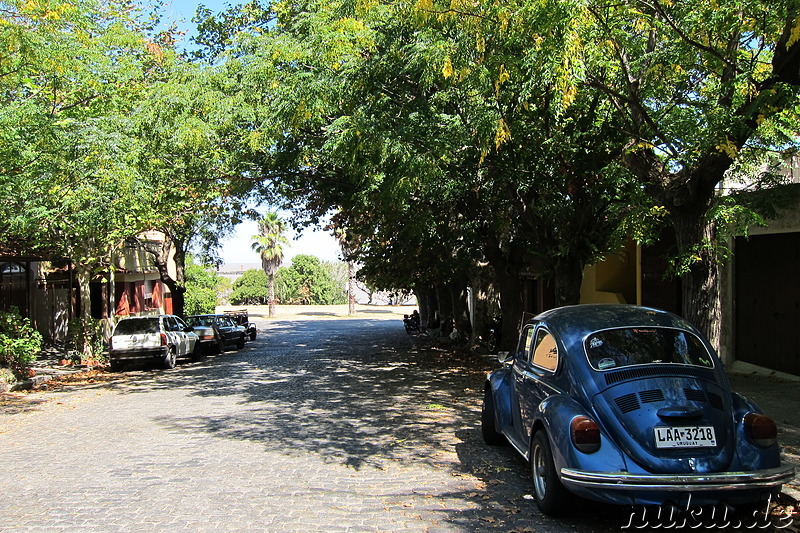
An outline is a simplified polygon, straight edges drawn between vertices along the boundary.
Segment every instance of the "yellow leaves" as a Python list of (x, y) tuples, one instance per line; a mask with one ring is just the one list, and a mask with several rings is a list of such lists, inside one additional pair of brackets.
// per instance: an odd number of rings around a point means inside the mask
[(163, 62), (164, 53), (159, 44), (151, 41), (146, 42), (146, 50), (160, 66)]
[(500, 22), (500, 31), (505, 32), (508, 27), (509, 23), (510, 17), (508, 10), (500, 10), (497, 14), (498, 19)]
[(738, 154), (738, 148), (726, 135), (726, 139), (714, 147), (719, 151), (725, 153), (732, 159), (736, 158)]
[(454, 69), (451, 61), (449, 57), (447, 57), (444, 64), (442, 68), (442, 73), (443, 75), (446, 79), (451, 77), (454, 73)]
[(496, 80), (494, 85), (495, 93), (499, 93), (501, 85), (510, 79), (510, 74), (503, 63), (500, 67), (497, 80)]
[(512, 135), (509, 127), (505, 120), (501, 118), (498, 121), (497, 128), (495, 134), (495, 147), (497, 150), (507, 141), (511, 139)]
[(254, 130), (249, 133), (247, 137), (247, 143), (249, 147), (252, 152), (256, 152), (260, 150), (264, 145), (264, 141), (266, 136), (263, 131), (259, 130)]
[(800, 16), (795, 18), (793, 26), (791, 32), (790, 37), (787, 42), (786, 47), (787, 50), (800, 39)]
[(570, 84), (566, 86), (562, 92), (562, 106), (565, 108), (569, 107), (574, 101), (576, 97), (578, 92), (578, 87), (574, 84)]
[(429, 11), (433, 9), (433, 0), (417, 0), (416, 5), (415, 4), (416, 9)]
[(648, 150), (656, 148), (654, 144), (648, 141), (641, 141), (635, 144), (636, 148), (644, 149), (648, 149)]
[(756, 121), (757, 125), (759, 125), (760, 126), (766, 119), (765, 115), (762, 113), (760, 113), (757, 118)]

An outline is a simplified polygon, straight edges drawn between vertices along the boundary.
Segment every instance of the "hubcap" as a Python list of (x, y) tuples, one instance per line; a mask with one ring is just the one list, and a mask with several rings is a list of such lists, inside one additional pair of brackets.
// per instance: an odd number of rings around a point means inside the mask
[(534, 446), (532, 461), (533, 463), (532, 467), (534, 486), (537, 498), (541, 500), (545, 497), (546, 491), (546, 464), (545, 466), (541, 446)]

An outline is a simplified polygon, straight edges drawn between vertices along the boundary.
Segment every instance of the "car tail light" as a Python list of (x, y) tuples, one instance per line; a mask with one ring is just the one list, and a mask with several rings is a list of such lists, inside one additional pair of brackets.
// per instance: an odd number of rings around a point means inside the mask
[(750, 412), (744, 418), (744, 423), (745, 431), (752, 442), (761, 447), (769, 447), (777, 442), (777, 427), (774, 421), (769, 417), (764, 415)]
[(161, 345), (161, 346), (165, 346), (168, 344), (167, 340), (167, 336), (164, 332), (160, 333)]
[(577, 449), (584, 453), (592, 453), (600, 449), (601, 439), (599, 426), (590, 418), (583, 416), (578, 416), (573, 419), (570, 425), (570, 433), (572, 442)]

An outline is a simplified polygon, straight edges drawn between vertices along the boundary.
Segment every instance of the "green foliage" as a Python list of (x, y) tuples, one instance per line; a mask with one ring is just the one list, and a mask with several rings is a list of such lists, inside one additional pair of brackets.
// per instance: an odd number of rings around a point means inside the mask
[(18, 309), (12, 307), (7, 311), (0, 312), (0, 366), (7, 367), (19, 378), (25, 377), (25, 372), (30, 365), (35, 360), (38, 353), (41, 349), (42, 337), (31, 325), (29, 319), (20, 316)]
[(186, 284), (185, 305), (184, 311), (186, 315), (205, 314), (214, 313), (217, 305), (217, 288), (219, 284), (220, 277), (213, 268), (200, 265), (192, 261), (186, 266), (185, 273)]
[(268, 291), (268, 279), (266, 274), (263, 270), (251, 269), (244, 272), (233, 284), (233, 289), (230, 296), (230, 302), (234, 305), (262, 305), (268, 303), (269, 292)]
[(308, 255), (299, 255), (294, 257), (291, 266), (280, 268), (276, 276), (276, 294), (281, 303), (288, 304), (301, 304), (330, 305), (347, 303), (347, 292), (342, 283), (336, 281), (332, 275), (332, 266), (321, 263), (318, 258)]

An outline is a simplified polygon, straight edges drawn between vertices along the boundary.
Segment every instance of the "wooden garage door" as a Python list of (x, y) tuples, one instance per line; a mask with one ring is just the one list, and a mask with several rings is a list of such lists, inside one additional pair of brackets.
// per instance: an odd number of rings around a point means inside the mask
[(736, 359), (800, 376), (800, 343), (796, 340), (800, 326), (800, 233), (778, 234), (752, 236), (748, 239), (737, 238), (735, 252), (735, 283), (736, 305), (735, 341)]

